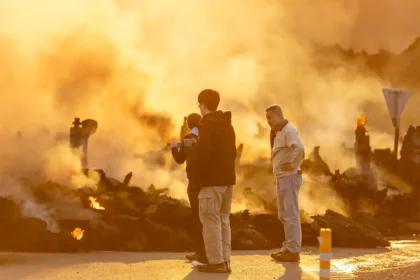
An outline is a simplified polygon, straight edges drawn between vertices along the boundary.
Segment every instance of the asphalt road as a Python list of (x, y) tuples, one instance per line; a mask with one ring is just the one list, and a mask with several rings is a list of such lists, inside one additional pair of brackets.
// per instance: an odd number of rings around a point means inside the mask
[[(89, 280), (93, 279), (108, 280), (137, 280), (141, 279), (150, 280), (160, 279), (189, 280), (222, 280), (226, 279), (255, 280), (269, 279), (274, 280), (289, 280), (318, 279), (318, 267), (319, 261), (317, 248), (306, 247), (302, 252), (300, 264), (275, 263), (268, 258), (269, 251), (235, 251), (232, 260), (233, 273), (229, 275), (199, 273), (192, 268), (191, 264), (184, 260), (184, 254), (178, 253), (140, 253), (118, 252), (105, 252), (64, 254), (0, 253), (0, 280)], [(332, 279), (402, 279), (407, 280), (420, 279), (420, 244), (412, 241), (393, 243), (392, 248), (382, 249), (342, 249), (334, 248), (334, 259), (332, 263)]]

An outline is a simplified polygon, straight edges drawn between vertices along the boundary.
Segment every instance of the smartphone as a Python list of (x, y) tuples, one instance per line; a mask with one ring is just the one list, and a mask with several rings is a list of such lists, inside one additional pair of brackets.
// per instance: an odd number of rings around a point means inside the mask
[(180, 147), (181, 149), (182, 143), (180, 142), (170, 142), (169, 145), (171, 147), (175, 147), (179, 149)]

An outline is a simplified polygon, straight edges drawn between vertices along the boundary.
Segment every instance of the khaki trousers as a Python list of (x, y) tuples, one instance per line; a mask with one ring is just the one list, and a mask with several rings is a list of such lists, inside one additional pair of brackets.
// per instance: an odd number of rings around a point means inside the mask
[(299, 191), (303, 182), (301, 174), (297, 174), (293, 175), (289, 175), (284, 177), (277, 177), (277, 195), (278, 217), (284, 226), (285, 238), (281, 251), (285, 251), (286, 249), (293, 253), (299, 252), (301, 248), (302, 238), (299, 207), (298, 202)]
[(217, 186), (213, 187), (202, 187), (198, 196), (199, 200), (199, 214), (201, 222), (203, 226), (203, 236), (207, 258), (210, 264), (219, 264), (225, 261), (230, 261), (231, 253), (231, 239), (230, 216), (233, 192), (233, 186)]

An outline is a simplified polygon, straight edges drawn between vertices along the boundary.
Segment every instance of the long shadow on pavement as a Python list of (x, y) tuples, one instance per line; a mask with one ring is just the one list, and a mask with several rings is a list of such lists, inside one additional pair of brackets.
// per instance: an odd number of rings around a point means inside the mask
[(302, 269), (299, 264), (300, 263), (282, 263), (283, 266), (285, 270), (284, 274), (277, 279), (278, 280), (301, 280), (303, 274)]
[(226, 280), (228, 279), (230, 274), (225, 274), (211, 273), (201, 273), (194, 269), (182, 280), (199, 280), (203, 279), (203, 276), (205, 275), (209, 275), (213, 276), (210, 278), (213, 280)]

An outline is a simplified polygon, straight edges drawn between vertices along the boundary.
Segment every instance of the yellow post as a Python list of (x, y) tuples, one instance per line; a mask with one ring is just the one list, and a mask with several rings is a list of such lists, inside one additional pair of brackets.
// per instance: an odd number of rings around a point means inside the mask
[(320, 246), (320, 272), (319, 279), (322, 280), (328, 280), (331, 278), (330, 267), (331, 269), (332, 249), (332, 233), (330, 229), (326, 229), (322, 228), (321, 227), (319, 240)]

